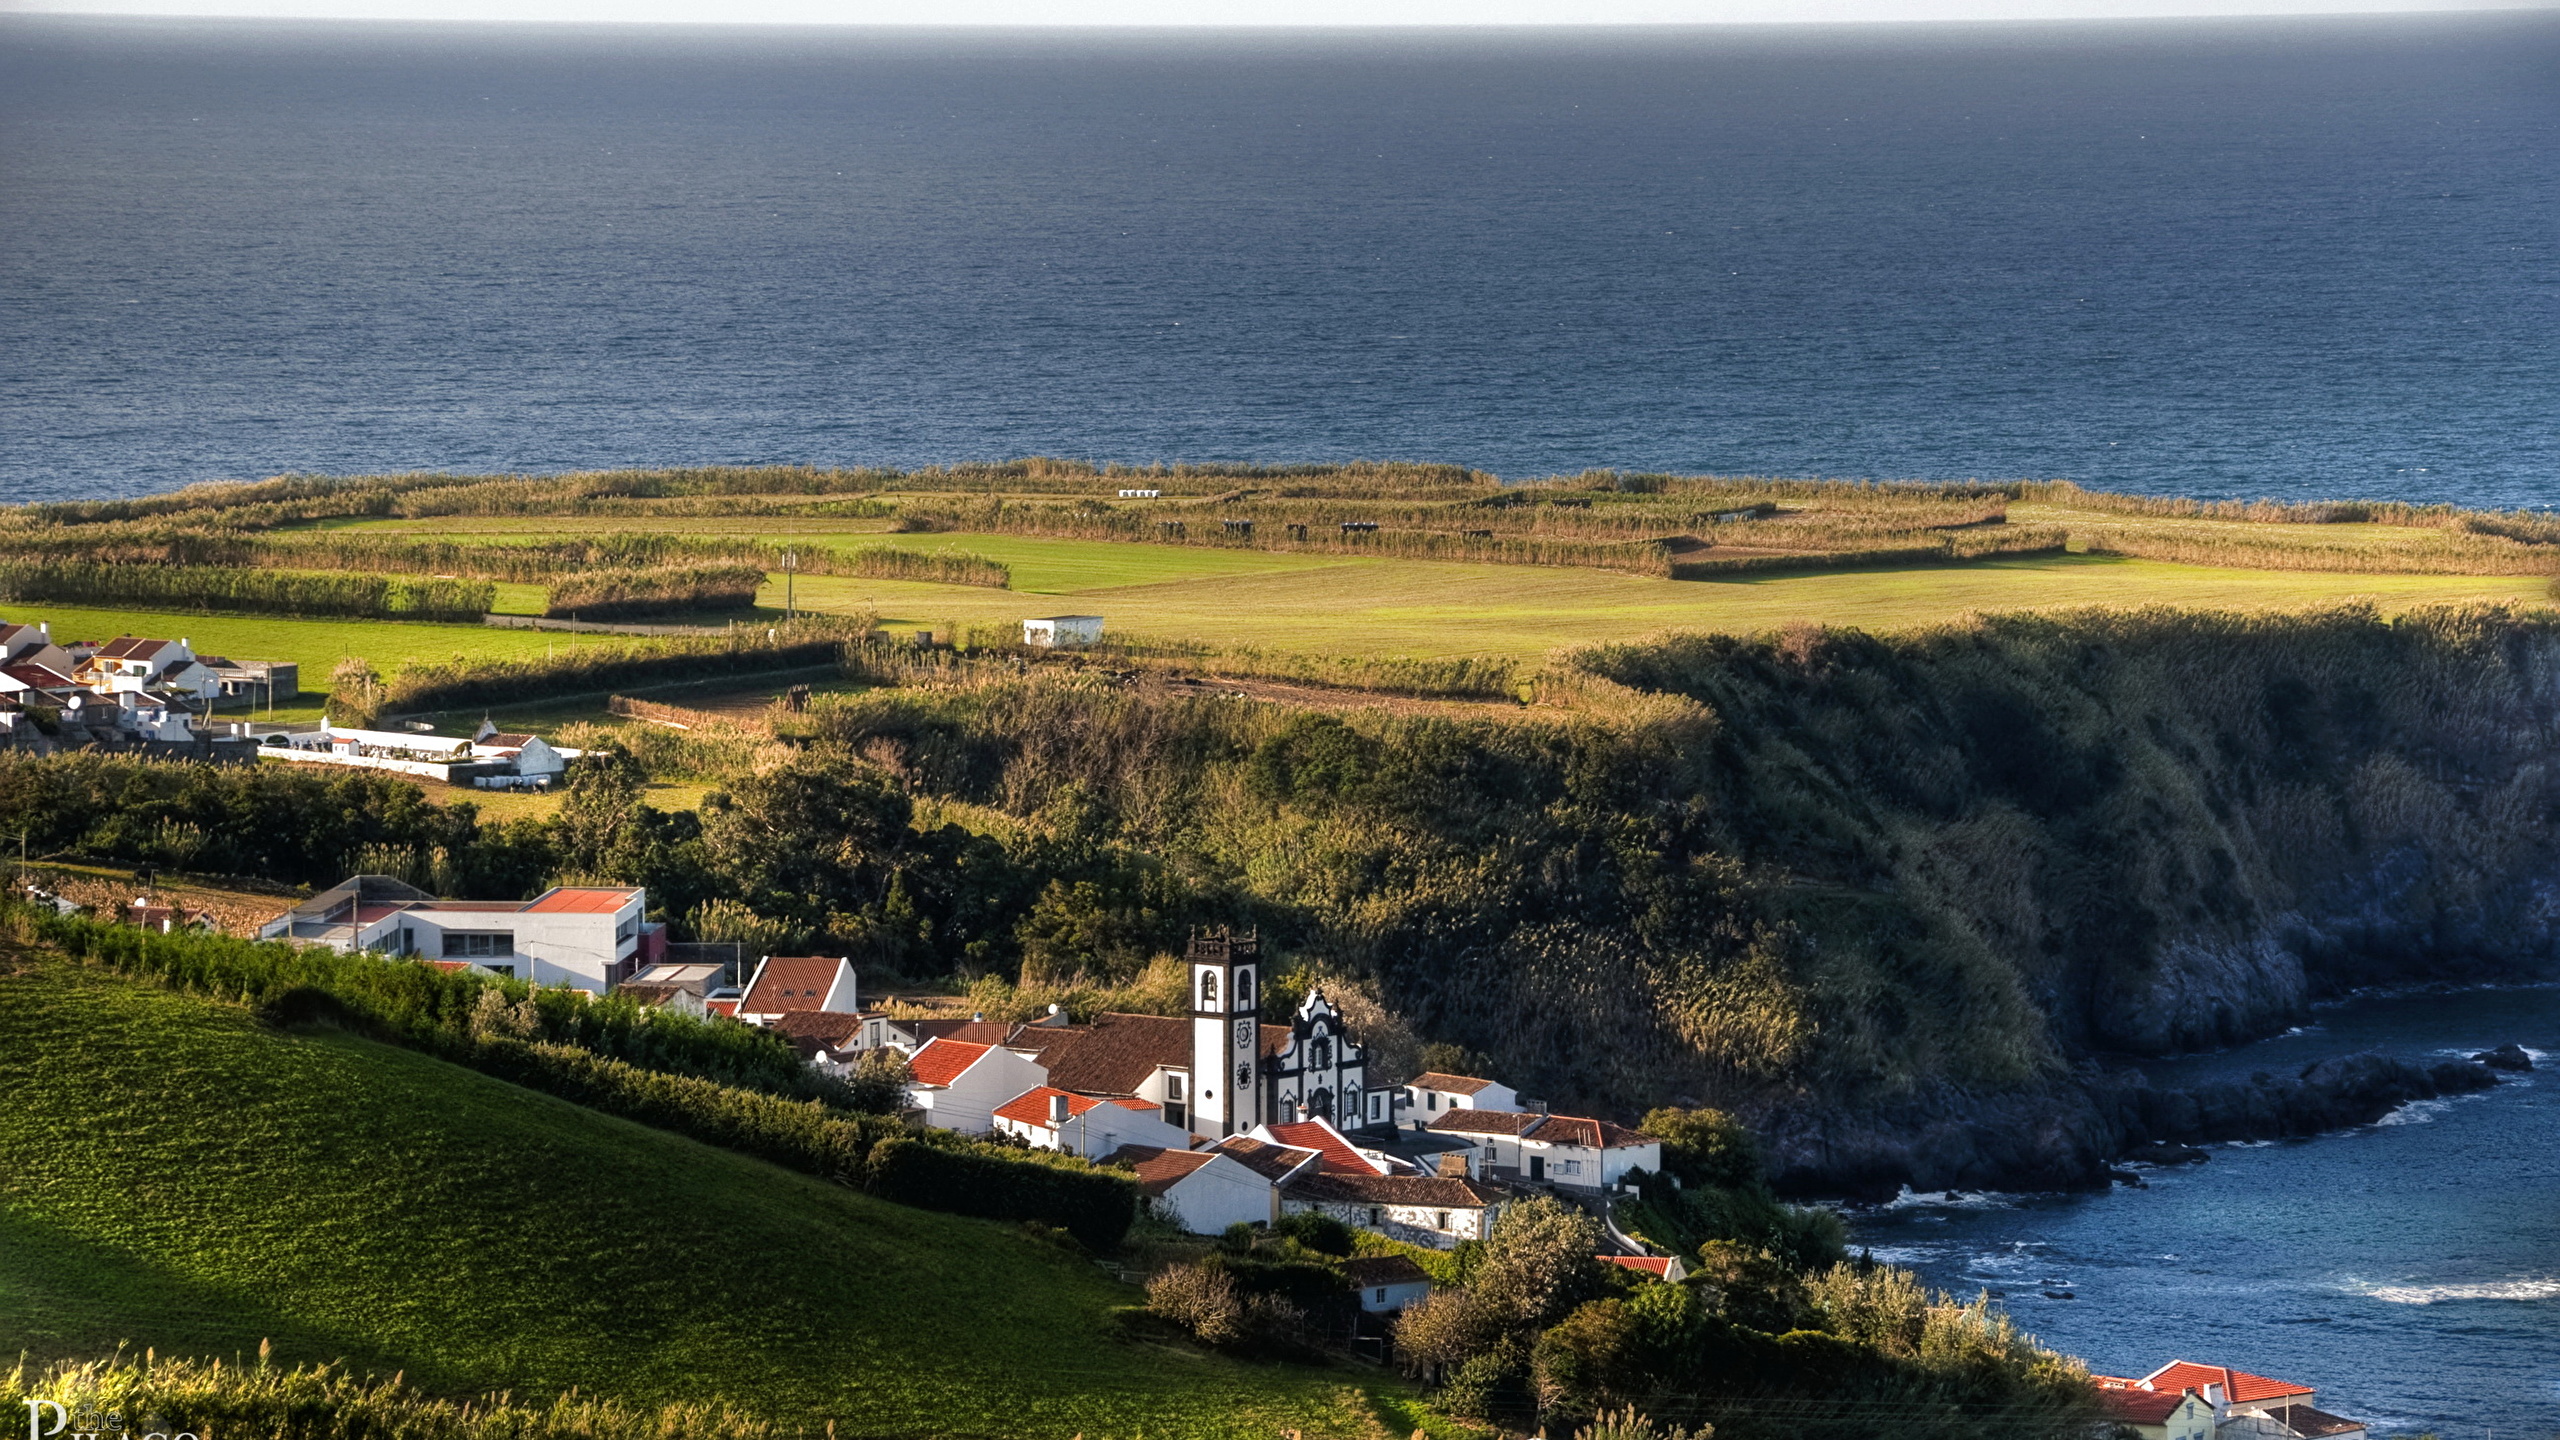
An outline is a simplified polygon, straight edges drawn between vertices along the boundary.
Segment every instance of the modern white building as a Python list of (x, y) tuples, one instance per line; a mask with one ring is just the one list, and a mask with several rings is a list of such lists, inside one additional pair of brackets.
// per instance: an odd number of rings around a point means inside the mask
[(1023, 623), (1023, 641), (1025, 645), (1047, 648), (1083, 646), (1098, 643), (1103, 637), (1104, 617), (1089, 615), (1068, 615), (1026, 619)]
[(450, 783), (490, 788), (548, 784), (564, 773), (567, 763), (583, 754), (579, 749), (552, 746), (535, 735), (484, 731), (478, 740), (340, 726), (324, 717), (316, 730), (271, 735), (260, 745), (263, 759), (381, 770)]
[(555, 887), (526, 902), (443, 900), (389, 876), (356, 876), (294, 907), (261, 928), (260, 937), (322, 944), (343, 952), (370, 951), (481, 970), (542, 985), (563, 986), (601, 995), (664, 953), (664, 926), (645, 921), (646, 895), (641, 887)]
[(101, 647), (75, 670), (75, 677), (101, 695), (120, 695), (156, 691), (207, 701), (221, 695), (221, 679), (209, 668), (199, 663), (186, 638), (174, 641), (124, 636)]

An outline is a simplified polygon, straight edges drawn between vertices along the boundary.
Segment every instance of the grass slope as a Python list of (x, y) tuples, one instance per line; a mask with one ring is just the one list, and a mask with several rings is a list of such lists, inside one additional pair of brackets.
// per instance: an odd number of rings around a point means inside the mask
[(1139, 1298), (1082, 1261), (996, 1225), (898, 1207), (342, 1033), (278, 1034), (240, 1010), (25, 956), (0, 960), (0, 1353), (95, 1354), (123, 1342), (206, 1356), (249, 1352), (270, 1336), (284, 1361), (340, 1358), (449, 1393), (585, 1391), (645, 1402), (710, 1398), (856, 1435), (1269, 1435), (1285, 1425), (1340, 1436), (1368, 1430), (1352, 1375), (1246, 1366), (1124, 1336), (1117, 1312)]

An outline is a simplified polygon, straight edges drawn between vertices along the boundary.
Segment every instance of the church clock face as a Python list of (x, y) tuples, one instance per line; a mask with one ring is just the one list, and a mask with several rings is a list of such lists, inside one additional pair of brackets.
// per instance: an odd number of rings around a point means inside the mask
[(1255, 1027), (1254, 1022), (1248, 1019), (1235, 1021), (1235, 1035), (1236, 1043), (1239, 1048), (1248, 1048), (1253, 1044)]

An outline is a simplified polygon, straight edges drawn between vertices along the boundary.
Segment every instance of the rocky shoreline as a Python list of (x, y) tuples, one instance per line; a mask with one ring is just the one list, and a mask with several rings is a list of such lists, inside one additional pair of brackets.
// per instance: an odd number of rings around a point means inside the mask
[(2492, 1089), (2502, 1069), (2531, 1068), (2529, 1056), (2512, 1044), (2468, 1060), (2425, 1065), (2371, 1051), (2317, 1061), (2288, 1076), (2260, 1073), (2249, 1080), (2173, 1089), (2154, 1087), (2140, 1071), (2087, 1068), (2069, 1085), (2043, 1091), (1983, 1097), (1952, 1090), (1877, 1111), (1775, 1110), (1757, 1116), (1774, 1183), (1784, 1194), (1874, 1202), (1901, 1191), (2099, 1189), (2127, 1176), (2117, 1167), (2126, 1160), (2172, 1163), (2202, 1158), (2204, 1143), (2302, 1138), (2375, 1122), (2407, 1103)]

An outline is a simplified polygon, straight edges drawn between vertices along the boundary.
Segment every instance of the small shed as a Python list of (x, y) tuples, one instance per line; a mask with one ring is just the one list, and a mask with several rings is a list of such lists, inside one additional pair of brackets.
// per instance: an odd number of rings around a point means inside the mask
[(1099, 642), (1103, 636), (1104, 617), (1088, 615), (1069, 615), (1028, 619), (1023, 622), (1023, 644), (1047, 648), (1091, 645)]
[(1435, 1285), (1428, 1274), (1414, 1260), (1402, 1255), (1351, 1258), (1343, 1263), (1343, 1274), (1357, 1292), (1361, 1310), (1373, 1314), (1396, 1313), (1430, 1296)]

